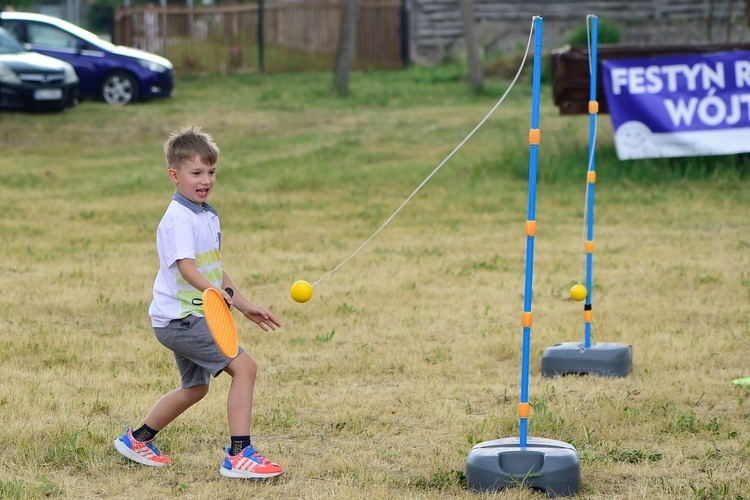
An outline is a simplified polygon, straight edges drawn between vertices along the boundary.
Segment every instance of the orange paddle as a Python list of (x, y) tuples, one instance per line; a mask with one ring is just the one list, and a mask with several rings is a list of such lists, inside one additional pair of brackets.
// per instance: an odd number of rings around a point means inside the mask
[[(205, 318), (214, 340), (221, 352), (227, 357), (232, 358), (237, 356), (239, 347), (238, 340), (238, 335), (232, 315), (227, 303), (217, 289), (213, 288), (207, 288), (203, 293), (202, 298)], [(226, 288), (227, 293), (232, 296), (234, 291), (230, 288)]]

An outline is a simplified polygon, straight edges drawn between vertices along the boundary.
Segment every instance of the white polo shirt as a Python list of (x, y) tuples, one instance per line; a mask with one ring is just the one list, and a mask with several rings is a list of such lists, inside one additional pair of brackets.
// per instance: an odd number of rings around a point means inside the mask
[(158, 226), (156, 240), (160, 264), (153, 288), (153, 300), (149, 308), (149, 313), (153, 327), (165, 327), (172, 320), (191, 315), (203, 316), (203, 307), (193, 303), (194, 299), (200, 299), (203, 294), (184, 279), (177, 268), (177, 261), (184, 258), (194, 259), (197, 269), (217, 288), (222, 286), (223, 271), (220, 252), (221, 242), (221, 234), (218, 214), (216, 210), (206, 203), (196, 204), (176, 192), (172, 200)]

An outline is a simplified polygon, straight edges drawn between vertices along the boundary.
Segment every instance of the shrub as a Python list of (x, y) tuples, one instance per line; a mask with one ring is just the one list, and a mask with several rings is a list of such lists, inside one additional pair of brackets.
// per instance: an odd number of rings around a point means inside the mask
[[(598, 43), (605, 44), (614, 43), (618, 43), (620, 39), (620, 29), (617, 23), (605, 20), (600, 18), (598, 24)], [(566, 39), (566, 42), (571, 45), (577, 45), (584, 46), (588, 45), (587, 23), (584, 23), (575, 28)]]

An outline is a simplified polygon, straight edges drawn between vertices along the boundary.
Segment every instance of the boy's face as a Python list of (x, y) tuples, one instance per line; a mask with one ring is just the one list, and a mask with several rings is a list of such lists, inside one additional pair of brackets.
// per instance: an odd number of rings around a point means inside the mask
[(204, 165), (197, 156), (190, 160), (184, 161), (177, 167), (169, 167), (168, 172), (169, 178), (174, 184), (177, 192), (189, 200), (197, 204), (200, 204), (206, 201), (215, 183), (216, 165)]

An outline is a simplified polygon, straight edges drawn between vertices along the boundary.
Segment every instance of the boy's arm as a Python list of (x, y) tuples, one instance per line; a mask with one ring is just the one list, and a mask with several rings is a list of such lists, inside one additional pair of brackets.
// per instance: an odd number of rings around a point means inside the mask
[(234, 292), (234, 306), (243, 313), (244, 316), (258, 325), (263, 331), (274, 330), (281, 326), (279, 320), (267, 309), (253, 303), (242, 294), (234, 284), (230, 277), (224, 271), (223, 275), (222, 288), (232, 288)]
[[(193, 259), (186, 258), (177, 260), (176, 264), (181, 275), (191, 286), (202, 292), (209, 288), (214, 288), (214, 285), (202, 275), (195, 265), (195, 260)], [(233, 305), (233, 298), (224, 290), (225, 286), (224, 286), (219, 291), (231, 308)]]

